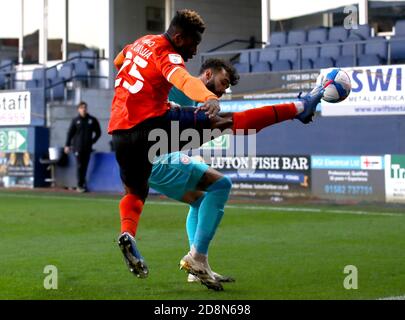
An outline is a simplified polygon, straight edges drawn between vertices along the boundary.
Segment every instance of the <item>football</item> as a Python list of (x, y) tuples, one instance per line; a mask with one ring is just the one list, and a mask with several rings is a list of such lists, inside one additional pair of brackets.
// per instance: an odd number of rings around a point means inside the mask
[(317, 85), (321, 85), (325, 88), (325, 92), (322, 99), (327, 102), (332, 103), (337, 103), (342, 101), (347, 98), (351, 91), (351, 80), (348, 74), (344, 70), (337, 68), (329, 69), (324, 73), (320, 74), (317, 79)]

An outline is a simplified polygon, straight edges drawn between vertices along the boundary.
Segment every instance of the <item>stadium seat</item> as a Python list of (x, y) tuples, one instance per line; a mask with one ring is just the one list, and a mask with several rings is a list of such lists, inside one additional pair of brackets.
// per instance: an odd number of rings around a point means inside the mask
[(279, 58), (282, 58), (279, 60), (287, 60), (294, 61), (298, 59), (298, 50), (300, 50), (296, 48), (284, 47), (280, 49), (279, 54)]
[(360, 40), (366, 40), (370, 38), (371, 36), (371, 27), (367, 24), (363, 25), (358, 25), (358, 29), (350, 29), (349, 33), (349, 37), (354, 37), (359, 39)]
[(259, 61), (262, 62), (271, 62), (271, 63), (277, 60), (278, 54), (278, 50), (273, 48), (264, 48), (264, 49), (260, 51), (259, 57)]
[(77, 81), (78, 81), (86, 86), (90, 85), (89, 84), (89, 81), (90, 71), (87, 63), (83, 61), (79, 61), (74, 64), (74, 80)]
[(68, 55), (68, 60), (72, 60), (73, 63), (75, 63), (75, 62), (80, 60), (81, 55), (80, 52), (70, 52)]
[(0, 89), (4, 89), (5, 87), (6, 81), (5, 74), (0, 71)]
[(272, 32), (269, 39), (269, 46), (284, 46), (287, 42), (287, 36), (286, 32)]
[(59, 71), (59, 77), (62, 78), (66, 81), (68, 81), (72, 79), (73, 75), (73, 64), (71, 63), (66, 63), (64, 64), (63, 64)]
[(300, 45), (306, 42), (307, 40), (307, 36), (306, 31), (302, 30), (293, 30), (288, 33), (287, 42), (290, 45)]
[(314, 46), (309, 46), (303, 45), (301, 48), (301, 54), (303, 59), (311, 59), (313, 60), (319, 57), (320, 47)]
[(46, 75), (47, 79), (52, 79), (57, 77), (58, 76), (58, 72), (56, 67), (52, 67), (46, 70)]
[(326, 28), (316, 28), (308, 31), (308, 42), (311, 43), (324, 43), (326, 40), (327, 42), (328, 31)]
[(388, 54), (387, 50), (388, 46), (386, 41), (384, 38), (376, 37), (369, 41), (365, 44), (365, 54), (370, 55), (377, 55), (381, 58), (385, 60), (387, 59)]
[(395, 39), (398, 37), (392, 37), (390, 43), (391, 41), (391, 56), (392, 62), (398, 63), (399, 62), (405, 62), (405, 41), (403, 40), (399, 40)]
[(331, 42), (336, 42), (345, 41), (348, 37), (348, 30), (343, 27), (344, 26), (340, 26), (338, 27), (334, 27), (329, 30), (329, 37), (328, 41)]
[(397, 20), (395, 24), (395, 36), (405, 36), (405, 20)]
[(86, 62), (89, 66), (90, 68), (94, 68), (95, 65), (97, 60), (97, 52), (93, 50), (89, 49), (88, 49), (80, 52), (81, 60), (82, 61)]
[(334, 67), (334, 61), (332, 58), (326, 57), (321, 57), (315, 60), (314, 59), (313, 67), (314, 69), (318, 69)]
[(253, 64), (252, 68), (252, 72), (255, 73), (263, 72), (267, 72), (271, 71), (271, 68), (269, 62), (265, 61), (260, 61)]
[(42, 68), (37, 68), (33, 70), (32, 76), (32, 80), (35, 81), (35, 87), (33, 83), (30, 84), (32, 89), (33, 88), (43, 87), (44, 83), (44, 69)]
[(358, 39), (360, 38), (353, 37), (349, 37), (345, 42), (340, 45), (341, 47), (341, 55), (344, 56), (348, 56), (359, 55), (364, 53), (364, 44), (360, 43), (357, 42), (362, 40)]
[(244, 63), (238, 62), (240, 63), (235, 63), (234, 65), (235, 69), (239, 72), (237, 73), (249, 73), (250, 71), (250, 67), (249, 63)]
[(276, 60), (272, 65), (272, 71), (276, 71), (274, 72), (281, 71), (287, 71), (291, 70), (292, 66), (291, 67), (291, 62), (288, 60)]
[(367, 54), (359, 56), (358, 61), (358, 65), (361, 66), (376, 66), (381, 64), (382, 62), (381, 58), (378, 55), (374, 54)]
[(341, 54), (340, 45), (336, 44), (338, 45), (326, 45), (321, 47), (320, 52), (320, 57), (323, 57), (337, 59)]
[(14, 65), (13, 60), (9, 59), (5, 59), (0, 61), (0, 70), (4, 72), (8, 72), (13, 71)]
[(300, 65), (298, 60), (293, 62), (292, 69), (295, 70), (308, 70), (313, 69), (313, 64), (311, 59), (302, 59), (301, 62), (301, 68), (299, 67)]
[(336, 67), (351, 67), (356, 66), (355, 57), (353, 56), (341, 56), (337, 58), (335, 64)]
[(244, 63), (250, 63), (250, 53), (245, 51), (246, 52), (241, 52), (240, 56), (239, 57), (239, 62)]
[(51, 84), (52, 99), (55, 100), (63, 100), (65, 97), (65, 86), (64, 79), (60, 77), (55, 78), (51, 79)]

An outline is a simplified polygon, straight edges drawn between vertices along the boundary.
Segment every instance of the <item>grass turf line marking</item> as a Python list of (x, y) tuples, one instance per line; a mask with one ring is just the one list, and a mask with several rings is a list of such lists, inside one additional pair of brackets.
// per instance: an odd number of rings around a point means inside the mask
[[(323, 213), (344, 214), (359, 215), (386, 216), (405, 217), (405, 214), (390, 212), (372, 212), (366, 211), (344, 210), (330, 209), (308, 208), (284, 207), (264, 206), (260, 206), (228, 205), (224, 208), (231, 209), (241, 209), (257, 211), (257, 210), (274, 211), (280, 211), (292, 213), (304, 212), (307, 213)], [(13, 193), (0, 193), (0, 197), (20, 198), (43, 199), (71, 200), (78, 201), (93, 201), (100, 202), (117, 203), (120, 199), (107, 199), (87, 197), (62, 196), (44, 195), (33, 195)], [(156, 201), (147, 201), (146, 204), (155, 205), (183, 206), (187, 205), (180, 202)]]

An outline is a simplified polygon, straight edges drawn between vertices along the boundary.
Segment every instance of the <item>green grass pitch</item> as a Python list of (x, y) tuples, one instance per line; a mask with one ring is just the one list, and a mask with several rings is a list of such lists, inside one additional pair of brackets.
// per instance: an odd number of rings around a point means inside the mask
[[(210, 250), (210, 264), (215, 271), (232, 276), (236, 279), (236, 283), (224, 284), (224, 292), (214, 292), (199, 284), (186, 282), (186, 274), (178, 269), (179, 260), (187, 251), (185, 224), (187, 206), (175, 202), (151, 200), (146, 204), (137, 235), (139, 248), (150, 268), (149, 279), (136, 279), (127, 269), (115, 241), (119, 231), (118, 197), (34, 192), (15, 192), (1, 191), (0, 196), (0, 299), (374, 299), (405, 295), (405, 217), (404, 208), (312, 205), (295, 206), (253, 205), (232, 204), (226, 208), (225, 215)], [(58, 290), (44, 290), (45, 265), (55, 265), (58, 271)], [(343, 271), (346, 265), (355, 265), (358, 271), (358, 289), (346, 290), (343, 285), (346, 275)]]

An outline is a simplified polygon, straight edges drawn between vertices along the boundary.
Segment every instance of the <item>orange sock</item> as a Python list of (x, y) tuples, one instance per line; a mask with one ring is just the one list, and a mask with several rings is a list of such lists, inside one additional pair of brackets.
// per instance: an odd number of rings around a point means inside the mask
[(133, 236), (135, 236), (138, 224), (143, 207), (143, 202), (138, 196), (131, 194), (126, 194), (121, 200), (119, 205), (121, 221), (121, 233), (126, 232), (130, 233)]
[(297, 106), (293, 103), (287, 103), (283, 104), (278, 104), (269, 106), (265, 106), (260, 108), (252, 109), (241, 112), (235, 112), (233, 115), (233, 130), (235, 134), (240, 134), (235, 130), (242, 130), (243, 134), (248, 134), (248, 129), (255, 129), (257, 133), (262, 129), (266, 127), (289, 119), (293, 119), (297, 114)]

